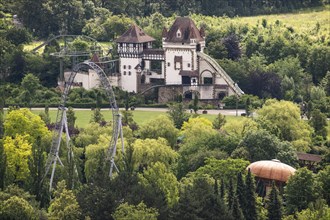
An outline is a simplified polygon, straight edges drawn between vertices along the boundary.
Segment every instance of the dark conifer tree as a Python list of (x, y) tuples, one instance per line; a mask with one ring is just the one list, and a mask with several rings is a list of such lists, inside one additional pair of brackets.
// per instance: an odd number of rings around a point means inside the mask
[(245, 209), (246, 209), (246, 214), (245, 216), (246, 220), (257, 220), (256, 201), (256, 195), (255, 193), (256, 189), (255, 185), (254, 180), (249, 169), (247, 174), (245, 184), (246, 182), (246, 201), (247, 201)]
[(0, 108), (0, 189), (3, 189), (4, 187), (5, 174), (6, 164), (6, 159), (4, 151), (3, 143), (2, 139), (4, 132), (3, 125), (4, 120), (4, 116), (3, 118), (4, 113), (2, 108)]
[(269, 197), (269, 199), (267, 207), (268, 213), (268, 219), (271, 220), (281, 220), (282, 218), (282, 207), (281, 200), (279, 196), (279, 193), (276, 186), (275, 185), (274, 181), (272, 184), (272, 188)]
[(218, 180), (215, 180), (214, 191), (215, 195), (218, 196), (219, 194), (219, 189)]
[(234, 199), (234, 195), (235, 197), (234, 192), (235, 194), (234, 189), (232, 179), (230, 179), (229, 184), (228, 192), (227, 201), (229, 210), (232, 210)]
[(246, 209), (247, 203), (245, 189), (246, 191), (246, 187), (242, 176), (242, 173), (238, 173), (237, 178), (237, 182), (236, 195), (241, 208), (243, 211), (244, 216), (248, 215), (246, 213), (247, 210)]
[(220, 190), (220, 194), (221, 198), (224, 198), (225, 194), (225, 184), (222, 178), (221, 180), (221, 184), (220, 188), (221, 186)]
[(233, 199), (233, 204), (231, 213), (233, 218), (236, 220), (243, 220), (245, 219), (241, 208), (239, 204), (239, 201), (238, 196), (235, 195)]

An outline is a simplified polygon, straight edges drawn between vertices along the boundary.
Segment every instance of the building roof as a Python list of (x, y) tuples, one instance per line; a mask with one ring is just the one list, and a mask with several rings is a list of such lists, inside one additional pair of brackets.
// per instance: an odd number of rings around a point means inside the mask
[[(166, 34), (166, 38), (165, 40), (166, 42), (185, 43), (190, 43), (191, 38), (192, 39), (196, 39), (198, 43), (200, 41), (204, 41), (204, 39), (194, 23), (193, 20), (187, 17), (178, 17), (173, 24), (169, 30)], [(181, 37), (176, 36), (179, 29), (181, 33)], [(164, 36), (164, 32), (163, 30), (163, 34)]]
[(261, 160), (263, 161), (258, 161), (250, 164), (246, 169), (250, 169), (251, 173), (255, 175), (256, 177), (265, 179), (274, 180), (282, 182), (287, 182), (290, 176), (294, 174), (296, 170), (292, 167), (286, 164), (282, 163), (278, 160)]
[(322, 157), (319, 155), (305, 153), (299, 152), (296, 153), (299, 160), (309, 161), (318, 163), (319, 162), (322, 160)]
[(155, 39), (145, 33), (141, 28), (134, 24), (132, 24), (130, 28), (115, 41), (118, 43), (142, 43), (155, 41)]

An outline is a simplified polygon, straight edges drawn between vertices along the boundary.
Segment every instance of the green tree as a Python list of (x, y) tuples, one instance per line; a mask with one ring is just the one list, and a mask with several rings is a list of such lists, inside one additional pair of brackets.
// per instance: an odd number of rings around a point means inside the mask
[(313, 128), (314, 128), (315, 134), (320, 136), (324, 138), (322, 139), (326, 139), (327, 137), (327, 128), (328, 124), (327, 123), (327, 118), (325, 114), (321, 113), (322, 112), (318, 109), (316, 109), (312, 111), (311, 116), (310, 123)]
[(13, 182), (17, 183), (26, 181), (30, 174), (30, 171), (28, 165), (28, 160), (32, 152), (31, 151), (32, 146), (28, 141), (28, 135), (17, 135), (13, 138), (8, 136), (4, 139), (3, 147), (4, 145), (4, 150), (6, 157), (7, 166), (6, 167), (6, 180), (8, 184)]
[(262, 160), (270, 160), (276, 158), (276, 156), (279, 150), (278, 147), (280, 143), (279, 139), (265, 130), (258, 130), (254, 131), (250, 131), (245, 135), (243, 139), (240, 143), (240, 146), (245, 147), (249, 153), (250, 157), (251, 162)]
[(247, 201), (248, 203), (246, 196), (246, 187), (245, 183), (243, 179), (242, 173), (239, 172), (237, 175), (236, 193), (236, 196), (238, 200), (240, 206), (243, 213), (243, 216), (247, 216)]
[(3, 141), (4, 140), (0, 139), (0, 189), (3, 189), (5, 185), (5, 180), (6, 164), (6, 156), (4, 150)]
[(19, 135), (26, 136), (27, 140), (28, 140), (29, 144), (33, 144), (35, 141), (37, 137), (50, 138), (51, 134), (44, 123), (39, 116), (36, 115), (27, 109), (17, 109), (9, 112), (6, 116), (4, 123), (4, 127), (5, 131), (4, 135), (9, 137), (13, 137), (13, 138), (17, 135)]
[(174, 126), (172, 122), (167, 116), (161, 115), (156, 118), (151, 120), (140, 127), (139, 132), (141, 138), (144, 139), (148, 138), (152, 138), (156, 139), (160, 137), (165, 138), (170, 146), (174, 147), (176, 144), (177, 139), (178, 131)]
[(134, 131), (138, 129), (139, 128), (137, 123), (134, 121), (133, 117), (133, 113), (130, 111), (121, 111), (122, 117), (122, 124), (123, 126), (127, 126)]
[(258, 121), (261, 127), (269, 131), (274, 134), (282, 140), (290, 141), (294, 146), (297, 150), (306, 151), (306, 147), (311, 143), (311, 138), (312, 130), (310, 126), (304, 121), (300, 117), (300, 110), (298, 106), (291, 102), (285, 101), (267, 100), (263, 107), (257, 111), (258, 117)]
[[(214, 178), (215, 179), (223, 179), (226, 184), (228, 184), (230, 179), (231, 179), (235, 176), (235, 181), (238, 174), (244, 172), (249, 163), (250, 162), (240, 159), (235, 159), (227, 158), (229, 159), (218, 160), (214, 158), (207, 158), (204, 166), (197, 169), (194, 174), (198, 176), (198, 175), (202, 175), (207, 174)], [(243, 187), (242, 190), (244, 190)]]
[(67, 117), (67, 123), (69, 128), (74, 128), (75, 126), (75, 122), (77, 118), (75, 115), (75, 113), (72, 107), (69, 107), (66, 113)]
[(214, 180), (207, 175), (202, 176), (186, 178), (182, 179), (180, 194), (180, 198), (178, 203), (174, 210), (174, 219), (229, 219), (227, 220), (233, 219), (229, 213), (227, 208), (223, 200), (220, 196), (216, 194), (214, 187)]
[[(111, 215), (115, 210), (117, 204), (115, 200), (114, 194), (116, 187), (112, 188), (103, 187), (97, 186), (93, 183), (91, 184), (83, 184), (79, 189), (77, 193), (77, 200), (82, 211), (83, 216), (89, 217), (92, 219), (98, 220), (111, 219)], [(129, 189), (130, 187), (125, 188), (125, 190)], [(115, 181), (116, 179), (112, 180)]]
[(287, 213), (291, 214), (297, 211), (300, 211), (307, 208), (309, 203), (315, 201), (315, 188), (314, 177), (313, 173), (306, 168), (301, 168), (296, 171), (294, 175), (290, 177), (287, 183), (287, 185), (285, 189), (286, 207)]
[(197, 94), (194, 95), (194, 96), (192, 108), (193, 109), (195, 114), (197, 114), (198, 108), (199, 110), (199, 105), (198, 104), (199, 100)]
[(269, 220), (281, 220), (282, 218), (282, 203), (280, 198), (279, 193), (274, 181), (272, 183), (272, 187), (270, 192), (267, 204), (268, 215), (267, 215)]
[(326, 200), (327, 204), (330, 204), (330, 165), (328, 165), (316, 175), (316, 180), (319, 185), (320, 195)]
[(188, 121), (189, 117), (189, 116), (186, 112), (186, 110), (183, 104), (184, 103), (177, 103), (169, 105), (169, 109), (167, 113), (170, 117), (174, 123), (174, 124), (177, 129), (181, 129), (182, 126), (184, 122)]
[(226, 123), (226, 116), (221, 114), (220, 112), (214, 120), (213, 119), (212, 125), (213, 123), (213, 128), (218, 130), (222, 128), (221, 127)]
[(30, 74), (25, 75), (23, 79), (22, 80), (21, 85), (24, 90), (24, 102), (25, 100), (30, 108), (31, 108), (31, 105), (33, 101), (34, 101), (36, 97), (35, 96), (37, 91), (41, 86), (39, 79), (35, 76), (33, 74), (29, 73)]
[(179, 184), (175, 176), (166, 166), (166, 165), (160, 162), (156, 162), (151, 166), (148, 169), (144, 170), (142, 174), (138, 174), (139, 182), (140, 184), (148, 189), (149, 188), (152, 190), (158, 189), (162, 193), (164, 194), (166, 200), (166, 204), (170, 207), (172, 207), (178, 202), (179, 196)]
[(4, 201), (0, 208), (0, 218), (3, 219), (12, 219), (16, 220), (23, 219), (31, 220), (34, 219), (35, 215), (33, 208), (25, 199), (15, 196), (13, 196), (8, 199)]
[(112, 215), (115, 220), (122, 220), (126, 219), (137, 220), (157, 220), (157, 216), (159, 215), (157, 209), (153, 208), (149, 208), (142, 202), (137, 205), (130, 205), (127, 203), (120, 204), (113, 215)]
[(56, 191), (54, 193), (55, 198), (52, 201), (48, 209), (49, 216), (50, 218), (59, 219), (66, 219), (70, 220), (79, 219), (81, 215), (81, 211), (78, 203), (74, 194), (72, 190), (67, 190), (66, 187), (65, 181), (60, 181), (62, 182), (58, 182)]
[(104, 121), (104, 116), (102, 114), (100, 109), (99, 108), (95, 108), (93, 112), (93, 114), (91, 118), (90, 123), (94, 122), (96, 123), (100, 123)]
[(36, 141), (32, 146), (31, 151), (31, 155), (29, 158), (28, 163), (30, 172), (29, 181), (30, 189), (33, 194), (36, 195), (37, 200), (43, 202), (43, 204), (45, 200), (43, 192), (42, 180), (44, 176), (44, 172), (45, 162), (47, 157), (46, 146), (46, 145), (50, 143), (45, 143), (45, 141), (42, 142), (42, 141), (41, 137), (37, 137)]
[(256, 202), (257, 204), (256, 197), (256, 192), (255, 194), (256, 188), (254, 180), (249, 168), (245, 181), (246, 185), (246, 199), (247, 201), (245, 211), (244, 210), (246, 220), (257, 220), (258, 218), (257, 212), (257, 208)]
[(232, 215), (235, 220), (243, 220), (245, 219), (243, 214), (242, 209), (240, 206), (238, 196), (237, 198), (237, 194), (236, 196), (235, 194), (232, 207), (231, 212)]
[(157, 138), (159, 139), (146, 139), (144, 140), (138, 139), (134, 142), (133, 147), (133, 158), (132, 158), (135, 164), (135, 168), (146, 168), (157, 162), (161, 162), (168, 167), (174, 163), (177, 159), (179, 155), (178, 153), (169, 147), (166, 140), (162, 138)]

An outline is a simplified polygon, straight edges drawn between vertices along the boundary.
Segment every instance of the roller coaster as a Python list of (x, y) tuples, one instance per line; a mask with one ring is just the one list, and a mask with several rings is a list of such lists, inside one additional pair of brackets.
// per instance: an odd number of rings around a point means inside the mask
[[(121, 118), (115, 97), (115, 95), (111, 85), (104, 71), (105, 64), (111, 64), (116, 60), (112, 60), (106, 57), (101, 57), (99, 62), (95, 62), (88, 60), (78, 63), (74, 63), (69, 79), (65, 81), (60, 103), (58, 109), (55, 125), (53, 132), (52, 142), (45, 167), (45, 172), (43, 180), (48, 177), (51, 169), (50, 177), (49, 190), (52, 191), (56, 167), (58, 163), (63, 166), (63, 164), (59, 156), (60, 148), (62, 140), (62, 136), (64, 129), (66, 134), (66, 145), (68, 153), (68, 158), (73, 158), (73, 150), (67, 124), (66, 109), (67, 111), (66, 104), (67, 98), (77, 73), (83, 70), (90, 69), (94, 71), (98, 76), (101, 85), (104, 89), (109, 101), (110, 109), (112, 112), (113, 120), (112, 125), (113, 127), (111, 139), (106, 154), (107, 159), (110, 163), (109, 176), (111, 178), (114, 171), (119, 172), (119, 170), (115, 162), (115, 159), (117, 151), (117, 143), (119, 138), (121, 138), (121, 150), (124, 154), (124, 146), (122, 128)], [(77, 58), (82, 57), (86, 57), (90, 58), (93, 54), (103, 55), (103, 51), (102, 48), (95, 39), (86, 36), (66, 35), (60, 35), (50, 39), (33, 49), (34, 52), (56, 40), (61, 39), (64, 46), (61, 47), (60, 51), (50, 54), (61, 58), (66, 57), (73, 57)], [(73, 50), (67, 45), (69, 45), (68, 41), (77, 38), (82, 38), (91, 41), (93, 45), (86, 51), (81, 51)], [(64, 65), (60, 63), (60, 69)], [(107, 55), (109, 55), (108, 51)]]

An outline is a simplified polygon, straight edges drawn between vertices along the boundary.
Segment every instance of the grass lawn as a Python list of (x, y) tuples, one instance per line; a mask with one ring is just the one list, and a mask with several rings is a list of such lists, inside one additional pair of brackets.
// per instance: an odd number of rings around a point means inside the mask
[[(140, 125), (141, 125), (155, 118), (160, 115), (166, 115), (166, 112), (154, 111), (148, 111), (135, 110), (133, 113), (134, 120)], [(83, 128), (87, 126), (88, 125), (91, 118), (92, 112), (91, 110), (75, 110), (75, 114), (77, 118), (76, 120), (76, 124), (79, 128)], [(112, 119), (112, 112), (109, 110), (103, 110), (101, 111), (106, 121), (111, 121)], [(217, 115), (205, 114), (200, 114), (200, 116), (208, 119), (212, 122), (216, 116)], [(55, 110), (49, 110), (49, 111), (50, 116), (53, 123), (56, 119), (57, 111)], [(230, 116), (226, 116), (227, 122), (230, 122), (234, 120), (239, 120), (241, 117)], [(32, 110), (33, 113), (38, 114), (44, 110)]]

